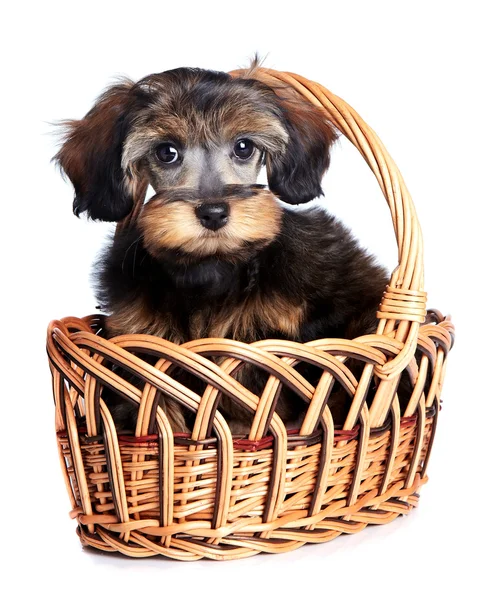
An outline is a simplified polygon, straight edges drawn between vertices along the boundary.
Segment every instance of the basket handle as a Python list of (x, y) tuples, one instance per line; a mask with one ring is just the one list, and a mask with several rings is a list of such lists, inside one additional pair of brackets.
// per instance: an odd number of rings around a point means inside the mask
[(313, 104), (325, 110), (328, 118), (334, 125), (359, 151), (376, 177), (390, 210), (398, 247), (398, 265), (392, 273), (390, 282), (385, 291), (377, 315), (379, 320), (377, 334), (386, 335), (396, 329), (395, 338), (403, 343), (402, 350), (394, 357), (381, 366), (375, 367), (376, 374), (383, 379), (393, 379), (402, 371), (412, 358), (416, 349), (419, 326), (424, 321), (426, 313), (426, 294), (423, 290), (424, 281), (422, 233), (412, 200), (401, 175), (396, 165), (375, 133), (347, 103), (319, 84), (293, 73), (275, 71), (271, 69), (258, 68), (250, 72), (243, 70), (231, 71), (231, 75), (256, 79), (276, 89), (284, 85), (293, 87), (296, 91)]

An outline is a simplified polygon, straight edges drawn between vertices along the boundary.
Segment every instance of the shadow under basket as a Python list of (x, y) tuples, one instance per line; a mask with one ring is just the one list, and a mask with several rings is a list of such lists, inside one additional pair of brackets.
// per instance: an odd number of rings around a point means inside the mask
[[(354, 340), (324, 339), (303, 344), (284, 340), (264, 340), (250, 344), (226, 339), (201, 339), (178, 345), (154, 336), (133, 334), (106, 339), (103, 315), (54, 321), (49, 326), (47, 344), (55, 397), (57, 439), (63, 474), (82, 543), (99, 549), (139, 557), (160, 555), (181, 560), (211, 559), (224, 560), (295, 549), (307, 542), (326, 542), (343, 533), (360, 532), (367, 524), (385, 524), (417, 506), (419, 489), (427, 480), (426, 472), (437, 422), (447, 355), (453, 343), (453, 324), (436, 310), (427, 311), (423, 280), (422, 236), (412, 201), (399, 172), (378, 138), (350, 106), (323, 87), (297, 75), (259, 68), (252, 76), (267, 83), (288, 85), (325, 111), (327, 118), (356, 146), (374, 173), (390, 208), (399, 250), (399, 261), (379, 306), (377, 332)], [(297, 430), (287, 431), (274, 409), (278, 396), (285, 385), (304, 401), (305, 414)], [(109, 391), (139, 406), (135, 432), (118, 432), (103, 396)], [(253, 419), (249, 436), (233, 436), (218, 406), (224, 396), (249, 411)], [(191, 434), (174, 432), (158, 402), (162, 395), (171, 397), (196, 416)], [(269, 376), (261, 394), (257, 396), (239, 382), (237, 375), (242, 367), (264, 370)], [(335, 427), (327, 400), (339, 385), (348, 397), (347, 415), (340, 429)], [(179, 382), (176, 373), (183, 370), (205, 383), (201, 396)], [(314, 386), (299, 373), (303, 363), (316, 366), (322, 373)], [(401, 375), (409, 384), (409, 396), (400, 402), (397, 391)], [(137, 218), (138, 205), (127, 220)]]

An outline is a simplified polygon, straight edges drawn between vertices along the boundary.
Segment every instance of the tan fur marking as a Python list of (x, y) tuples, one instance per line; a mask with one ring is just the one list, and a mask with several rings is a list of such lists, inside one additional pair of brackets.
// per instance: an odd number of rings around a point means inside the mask
[(268, 115), (250, 111), (246, 113), (239, 111), (228, 110), (229, 114), (226, 114), (222, 124), (223, 140), (231, 140), (241, 137), (245, 137), (250, 134), (255, 143), (260, 143), (270, 151), (280, 152), (283, 151), (288, 140), (288, 135), (284, 127), (277, 119), (273, 119)]
[(257, 337), (256, 331), (267, 329), (280, 332), (289, 338), (293, 338), (299, 335), (300, 329), (305, 317), (305, 303), (298, 306), (291, 305), (283, 298), (277, 295), (266, 297), (259, 293), (255, 296), (251, 296), (243, 303), (230, 310), (225, 308), (218, 314), (212, 315), (209, 323), (209, 316), (200, 312), (195, 314), (191, 318), (191, 325), (190, 329), (192, 338), (197, 339), (203, 337), (214, 337), (229, 338), (238, 340), (255, 341)]
[(288, 337), (292, 338), (298, 335), (305, 315), (305, 304), (297, 306), (291, 305), (283, 298), (278, 295), (267, 297), (259, 293), (257, 295), (249, 298), (244, 305), (236, 308), (231, 318), (231, 337), (235, 339), (249, 339), (258, 328), (263, 330), (265, 327), (274, 330), (279, 331)]
[[(196, 312), (190, 318), (190, 332), (192, 340), (204, 337), (224, 337), (240, 340), (256, 340), (256, 330), (269, 329), (273, 331), (278, 331), (291, 338), (298, 335), (305, 316), (305, 303), (298, 306), (290, 305), (288, 301), (277, 295), (265, 296), (259, 293), (249, 297), (241, 304), (230, 310), (226, 308), (217, 313), (211, 314)], [(158, 313), (152, 313), (145, 307), (128, 303), (118, 308), (107, 320), (107, 325), (110, 336), (141, 333), (158, 336), (178, 344), (186, 341), (169, 314), (163, 317)]]
[(216, 232), (203, 228), (195, 214), (195, 204), (188, 202), (180, 201), (167, 204), (161, 199), (156, 199), (144, 206), (140, 221), (143, 232), (145, 246), (150, 253), (157, 254), (160, 249), (179, 249), (201, 257), (221, 253), (229, 254), (237, 251), (249, 242), (269, 244), (277, 235), (280, 229), (282, 211), (273, 194), (265, 189), (255, 196), (243, 199), (224, 198), (230, 204), (230, 217), (227, 225)]
[(171, 314), (167, 314), (163, 319), (160, 315), (152, 313), (144, 306), (140, 304), (136, 305), (129, 303), (117, 308), (112, 315), (107, 318), (107, 325), (109, 333), (112, 336), (127, 334), (136, 334), (140, 333), (144, 334), (153, 335), (163, 338), (178, 344), (184, 341), (173, 320)]

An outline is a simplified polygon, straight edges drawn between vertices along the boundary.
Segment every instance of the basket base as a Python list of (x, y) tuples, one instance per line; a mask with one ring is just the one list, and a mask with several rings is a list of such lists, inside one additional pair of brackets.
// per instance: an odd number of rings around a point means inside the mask
[[(93, 526), (94, 531), (90, 532), (88, 526), (81, 524), (77, 527), (77, 533), (83, 546), (97, 551), (116, 553), (133, 558), (163, 557), (185, 561), (195, 561), (204, 558), (221, 561), (250, 557), (262, 552), (274, 554), (283, 553), (299, 548), (308, 543), (324, 543), (335, 539), (343, 533), (351, 534), (360, 532), (368, 525), (383, 525), (391, 522), (400, 516), (406, 515), (419, 504), (419, 490), (427, 481), (428, 477), (420, 478), (418, 475), (412, 489), (401, 491), (409, 492), (409, 496), (403, 496), (403, 500), (388, 498), (389, 492), (383, 498), (374, 498), (376, 508), (368, 508), (367, 497), (363, 498), (349, 508), (351, 515), (348, 520), (341, 518), (325, 518), (314, 526), (308, 525), (296, 528), (292, 521), (289, 527), (270, 528), (267, 537), (259, 537), (263, 534), (230, 534), (221, 538), (213, 538), (179, 534), (162, 538), (158, 536), (147, 534), (142, 530), (134, 530), (128, 535), (114, 533), (101, 524)], [(399, 494), (401, 490), (397, 487), (394, 493)], [(365, 495), (372, 499), (372, 493)], [(218, 534), (209, 530), (208, 534)]]

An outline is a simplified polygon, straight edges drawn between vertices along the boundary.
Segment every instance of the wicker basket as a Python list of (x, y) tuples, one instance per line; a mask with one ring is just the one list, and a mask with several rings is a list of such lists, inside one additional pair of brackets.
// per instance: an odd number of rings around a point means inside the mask
[[(422, 235), (412, 202), (396, 166), (376, 136), (351, 107), (323, 87), (297, 75), (260, 69), (255, 76), (265, 82), (290, 84), (314, 104), (323, 107), (337, 128), (357, 147), (375, 175), (390, 208), (399, 249), (399, 261), (379, 307), (377, 333), (353, 340), (325, 339), (303, 344), (288, 341), (266, 340), (250, 344), (224, 339), (199, 339), (179, 346), (149, 335), (124, 335), (109, 340), (104, 337), (104, 318), (100, 315), (83, 319), (69, 318), (49, 324), (48, 347), (56, 410), (56, 428), (61, 465), (82, 543), (107, 551), (117, 551), (133, 557), (160, 555), (182, 560), (240, 558), (263, 552), (276, 553), (298, 548), (307, 542), (328, 542), (342, 533), (356, 533), (369, 524), (387, 523), (417, 506), (419, 489), (427, 480), (426, 471), (436, 426), (447, 354), (453, 342), (453, 324), (436, 311), (426, 312), (426, 295), (423, 289)], [(132, 435), (118, 435), (103, 399), (107, 387), (140, 405), (137, 429)], [(283, 385), (291, 387), (309, 406), (299, 431), (287, 431), (274, 409), (275, 400)], [(245, 440), (234, 437), (216, 407), (223, 393), (255, 414), (251, 433)], [(190, 435), (174, 433), (158, 404), (159, 394), (165, 393), (196, 413), (195, 427)], [(351, 395), (351, 406), (342, 430), (335, 430), (327, 402), (334, 381), (338, 381)], [(245, 362), (270, 373), (261, 398), (254, 395), (232, 377)], [(201, 398), (171, 377), (172, 367), (185, 368), (208, 384)], [(406, 410), (401, 414), (396, 388), (403, 370), (410, 376), (414, 388)], [(320, 366), (324, 371), (315, 389), (293, 368), (303, 361)], [(348, 366), (350, 359), (364, 363), (363, 372), (357, 381)], [(140, 354), (157, 356), (156, 363), (145, 362)], [(368, 406), (365, 399), (370, 386), (375, 394)], [(136, 374), (143, 385), (130, 383)]]

